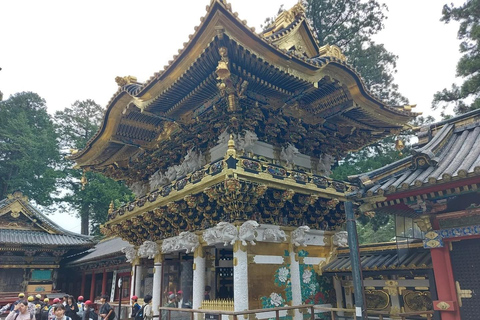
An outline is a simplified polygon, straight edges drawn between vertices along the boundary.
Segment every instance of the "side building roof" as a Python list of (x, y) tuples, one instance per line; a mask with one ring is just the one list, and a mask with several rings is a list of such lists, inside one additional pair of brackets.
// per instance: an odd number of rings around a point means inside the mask
[(48, 218), (32, 205), (22, 193), (17, 191), (15, 193), (0, 201), (0, 244), (5, 248), (11, 245), (39, 246), (70, 247), (74, 248), (85, 247), (90, 247), (95, 244), (93, 237), (82, 235), (63, 229)]
[(408, 197), (425, 192), (444, 190), (451, 184), (454, 189), (458, 185), (469, 185), (476, 182), (480, 176), (480, 110), (475, 110), (463, 115), (447, 120), (435, 123), (422, 128), (418, 134), (419, 141), (417, 146), (411, 152), (410, 156), (373, 171), (349, 177), (349, 180), (361, 186), (362, 193), (357, 196), (361, 198), (383, 197), (386, 201)]

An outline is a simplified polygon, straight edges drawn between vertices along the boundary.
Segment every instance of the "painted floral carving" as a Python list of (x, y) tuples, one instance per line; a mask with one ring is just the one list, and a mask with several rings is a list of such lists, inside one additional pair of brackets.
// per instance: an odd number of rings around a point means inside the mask
[(309, 269), (305, 269), (302, 275), (302, 279), (303, 283), (307, 284), (311, 282), (312, 275), (312, 271)]
[(276, 307), (282, 306), (284, 302), (284, 299), (277, 293), (272, 293), (270, 296), (270, 298), (271, 304), (275, 306)]
[(285, 268), (287, 267), (283, 267), (278, 270), (278, 278), (279, 282), (284, 283), (286, 283), (289, 278), (289, 269)]

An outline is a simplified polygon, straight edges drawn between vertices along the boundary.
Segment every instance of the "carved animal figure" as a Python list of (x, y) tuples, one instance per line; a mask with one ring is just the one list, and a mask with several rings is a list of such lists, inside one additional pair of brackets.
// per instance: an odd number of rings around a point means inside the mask
[(253, 241), (256, 239), (257, 233), (256, 229), (257, 229), (259, 225), (256, 221), (250, 220), (245, 222), (240, 226), (239, 231), (239, 238), (242, 242), (242, 245), (246, 246), (248, 241), (251, 245), (255, 245), (257, 244)]
[(310, 230), (311, 229), (307, 226), (300, 226), (292, 232), (291, 238), (291, 242), (296, 246), (306, 246), (305, 241), (306, 243), (306, 232)]
[(158, 244), (152, 241), (146, 241), (139, 247), (138, 252), (139, 257), (151, 259), (153, 259), (158, 252)]
[(125, 254), (127, 262), (128, 262), (132, 263), (133, 261), (136, 257), (137, 251), (133, 246), (128, 246), (130, 247), (123, 247), (121, 251)]
[(282, 147), (282, 150), (280, 155), (280, 159), (287, 162), (287, 164), (292, 164), (294, 163), (294, 159), (296, 155), (300, 154), (299, 150), (292, 144), (290, 142), (287, 147), (287, 148)]
[(263, 239), (265, 241), (285, 241), (286, 239), (286, 235), (284, 230), (278, 229), (273, 229), (269, 228), (264, 230)]
[(340, 231), (336, 233), (335, 234), (333, 237), (333, 243), (335, 246), (342, 247), (348, 247), (348, 232), (346, 231)]

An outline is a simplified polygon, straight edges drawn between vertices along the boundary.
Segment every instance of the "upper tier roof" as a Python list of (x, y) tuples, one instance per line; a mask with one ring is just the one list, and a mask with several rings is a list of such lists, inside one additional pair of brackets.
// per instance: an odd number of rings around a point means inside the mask
[(65, 230), (53, 222), (30, 204), (27, 198), (17, 191), (6, 199), (0, 200), (0, 244), (5, 247), (12, 245), (59, 247), (67, 248), (90, 247), (94, 245), (93, 237), (78, 234)]
[[(339, 49), (334, 46), (319, 47), (305, 19), (302, 7), (298, 5), (283, 14), (263, 34), (257, 34), (234, 14), (226, 1), (214, 0), (207, 8), (207, 13), (191, 38), (167, 66), (144, 83), (138, 83), (134, 77), (117, 78), (119, 89), (108, 103), (101, 127), (85, 148), (69, 157), (81, 167), (97, 170), (118, 179), (144, 180), (155, 171), (178, 163), (188, 149), (194, 147), (206, 152), (217, 143), (217, 136), (226, 129), (238, 132), (245, 130), (255, 131), (260, 140), (278, 146), (293, 143), (303, 154), (318, 157), (322, 154), (330, 154), (338, 157), (407, 127), (406, 123), (417, 115), (402, 107), (389, 107), (374, 97), (366, 88), (360, 76), (346, 61)], [(132, 168), (132, 159), (145, 165)], [(144, 159), (137, 161), (140, 154)], [(132, 170), (138, 175), (132, 177)]]
[(469, 179), (480, 176), (480, 110), (476, 110), (466, 114), (422, 128), (418, 135), (419, 139), (418, 146), (412, 150), (412, 155), (391, 164), (370, 172), (349, 177), (350, 181), (358, 183), (364, 187), (363, 197), (380, 196), (386, 196), (405, 193), (410, 193), (431, 187), (435, 185)]

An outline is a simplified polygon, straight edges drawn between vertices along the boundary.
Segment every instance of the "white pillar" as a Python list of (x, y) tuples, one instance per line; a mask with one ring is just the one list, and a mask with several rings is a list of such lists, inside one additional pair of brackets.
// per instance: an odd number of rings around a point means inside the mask
[[(295, 260), (298, 258), (295, 252), (292, 244), (289, 255), (290, 255), (290, 269), (291, 279), (292, 301), (292, 306), (297, 306), (302, 304), (301, 287), (301, 279), (302, 275), (300, 274), (299, 261)], [(302, 315), (297, 308), (294, 312), (294, 320), (302, 320)]]
[(152, 303), (152, 307), (154, 316), (159, 315), (159, 311), (161, 295), (161, 280), (163, 272), (162, 273), (163, 264), (162, 266), (163, 258), (162, 254), (156, 254), (154, 260), (154, 269), (153, 282)]
[(131, 280), (130, 287), (130, 297), (136, 294), (134, 292), (136, 281), (136, 266), (138, 262), (138, 260), (136, 259), (133, 261), (132, 262)]
[[(334, 276), (333, 279), (334, 288), (336, 293), (336, 296), (337, 308), (343, 308), (343, 294), (341, 282), (337, 276)], [(342, 311), (338, 312), (337, 314), (340, 316), (344, 316), (344, 312)]]
[(234, 293), (234, 311), (241, 311), (248, 310), (249, 306), (248, 299), (249, 298), (248, 291), (248, 260), (246, 247), (242, 247), (240, 241), (236, 241), (233, 251), (233, 259)]
[(138, 263), (135, 268), (135, 287), (134, 294), (140, 297), (140, 296), (144, 296), (141, 293), (141, 284), (143, 273), (143, 266), (139, 263)]
[(200, 309), (201, 305), (204, 298), (205, 278), (205, 271), (206, 261), (204, 253), (203, 247), (199, 246), (195, 250), (194, 254), (193, 277), (192, 305), (192, 309)]

